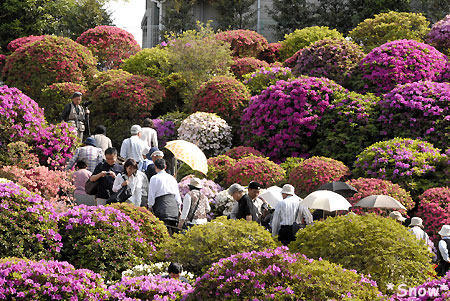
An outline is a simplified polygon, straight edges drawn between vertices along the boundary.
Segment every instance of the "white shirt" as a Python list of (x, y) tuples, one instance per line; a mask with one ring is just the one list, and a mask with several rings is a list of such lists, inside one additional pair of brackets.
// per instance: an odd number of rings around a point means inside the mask
[(449, 256), (447, 247), (447, 243), (442, 239), (450, 239), (450, 237), (445, 236), (447, 237), (442, 237), (442, 238), (439, 242), (438, 247), (439, 245), (439, 251), (440, 251), (444, 261), (449, 262)]
[(423, 240), (427, 245), (430, 252), (431, 252), (435, 251), (432, 249), (435, 249), (433, 243), (429, 238), (428, 234), (422, 229), (418, 226), (413, 226), (408, 230), (416, 236), (418, 240)]
[(144, 159), (143, 155), (147, 154), (149, 152), (149, 148), (144, 141), (141, 140), (138, 135), (134, 135), (129, 138), (126, 138), (122, 143), (121, 149), (120, 152), (120, 156), (126, 159), (131, 158), (133, 158), (136, 162), (141, 163)]
[[(183, 201), (183, 207), (180, 219), (186, 220), (191, 206), (191, 197), (189, 193), (187, 193), (184, 198)], [(193, 224), (200, 225), (198, 224), (203, 224), (207, 223), (207, 219), (205, 218), (203, 219), (194, 219), (190, 222)], [(208, 213), (211, 209), (208, 200), (206, 210)]]
[(148, 194), (148, 206), (151, 207), (155, 204), (155, 200), (157, 197), (169, 194), (174, 194), (179, 207), (181, 206), (181, 199), (179, 191), (178, 184), (175, 178), (164, 171), (160, 171), (160, 172), (153, 176), (150, 180)]
[(142, 195), (147, 190), (148, 186), (148, 181), (146, 176), (142, 171), (137, 171), (136, 174), (129, 177), (125, 174), (121, 175), (121, 174), (117, 175), (114, 182), (112, 190), (116, 193), (122, 187), (122, 183), (125, 181), (124, 178), (128, 180), (128, 185), (131, 189), (132, 195), (128, 201), (138, 207), (141, 205)]
[[(278, 203), (276, 207), (273, 215), (272, 224), (272, 235), (277, 236), (281, 226), (286, 225), (291, 226), (294, 222), (301, 223), (302, 216), (303, 217), (305, 224), (312, 224), (313, 220), (312, 216), (308, 209), (300, 204), (300, 198), (294, 195), (286, 198), (281, 202)], [(296, 212), (299, 215), (295, 216)]]
[(158, 147), (157, 131), (152, 128), (148, 127), (143, 127), (141, 133), (141, 140), (145, 142), (149, 147), (149, 148), (154, 147)]

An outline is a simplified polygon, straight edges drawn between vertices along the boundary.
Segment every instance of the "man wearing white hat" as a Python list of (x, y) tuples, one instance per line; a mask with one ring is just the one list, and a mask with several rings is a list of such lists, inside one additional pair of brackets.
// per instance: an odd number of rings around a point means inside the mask
[(275, 209), (272, 221), (272, 235), (274, 236), (278, 235), (278, 240), (282, 242), (283, 245), (287, 246), (290, 242), (295, 240), (295, 231), (293, 228), (294, 223), (304, 224), (308, 225), (313, 223), (313, 218), (309, 210), (300, 204), (300, 198), (295, 195), (295, 188), (289, 184), (285, 184), (282, 189), (281, 193), (284, 201), (278, 203)]
[(450, 244), (450, 225), (443, 225), (441, 229), (438, 233), (441, 237), (441, 239), (438, 244), (439, 252), (437, 252), (438, 254), (438, 266), (436, 270), (438, 276), (444, 276), (450, 268), (449, 250)]
[(410, 227), (409, 231), (414, 234), (417, 238), (417, 239), (422, 240), (426, 243), (430, 252), (435, 253), (435, 249), (433, 244), (428, 235), (423, 229), (423, 221), (421, 218), (417, 217), (413, 217), (409, 226)]
[(138, 164), (139, 171), (141, 169), (145, 156), (149, 151), (150, 149), (146, 143), (140, 139), (141, 134), (142, 130), (139, 125), (133, 125), (130, 130), (132, 136), (123, 140), (120, 152), (120, 156), (125, 159), (133, 158)]
[(404, 218), (400, 212), (396, 211), (392, 211), (389, 215), (389, 217), (395, 220), (401, 224), (407, 219), (405, 218)]
[(183, 229), (182, 228), (185, 222), (186, 222), (192, 225), (198, 225), (207, 223), (207, 213), (211, 210), (208, 199), (201, 191), (203, 187), (199, 178), (192, 177), (188, 186), (189, 186), (190, 190), (185, 196), (183, 200), (183, 207), (181, 215), (179, 220), (178, 227), (179, 229)]

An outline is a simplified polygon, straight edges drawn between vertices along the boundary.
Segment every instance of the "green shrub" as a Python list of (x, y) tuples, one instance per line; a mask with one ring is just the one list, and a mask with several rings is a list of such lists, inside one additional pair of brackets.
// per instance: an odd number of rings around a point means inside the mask
[(170, 66), (168, 58), (169, 56), (167, 49), (168, 48), (155, 47), (151, 48), (147, 48), (143, 49), (134, 55), (125, 60), (121, 66), (121, 69), (136, 75), (142, 75), (149, 76), (155, 78), (159, 80), (168, 76)]
[(279, 165), (286, 171), (286, 179), (288, 180), (290, 176), (291, 171), (298, 166), (303, 162), (304, 158), (294, 157), (287, 157), (285, 161)]
[(132, 76), (132, 74), (121, 69), (117, 69), (119, 70), (110, 70), (96, 73), (89, 81), (88, 83), (88, 87), (89, 91), (93, 92), (97, 87), (111, 80), (113, 80), (117, 78), (122, 78)]
[(287, 80), (294, 77), (290, 68), (280, 67), (271, 67), (267, 68), (262, 68), (252, 73), (247, 74), (243, 75), (243, 79), (244, 79), (243, 83), (247, 86), (250, 91), (252, 95), (258, 95), (264, 90), (271, 85), (275, 84), (278, 80)]
[(269, 248), (274, 248), (278, 244), (266, 230), (254, 222), (247, 222), (243, 220), (229, 220), (225, 217), (219, 217), (206, 224), (196, 226), (192, 228), (184, 234), (175, 234), (173, 238), (164, 243), (158, 253), (158, 259), (175, 262), (181, 262), (187, 270), (192, 272), (197, 275), (200, 275), (208, 270), (212, 264), (222, 258), (227, 257), (238, 252), (259, 251)]
[(410, 287), (424, 282), (431, 275), (435, 275), (431, 263), (431, 254), (424, 243), (419, 240), (404, 227), (392, 219), (377, 216), (373, 214), (363, 216), (351, 215), (329, 218), (322, 222), (317, 223), (298, 232), (296, 240), (289, 245), (291, 252), (299, 252), (313, 259), (322, 258), (341, 265), (347, 269), (354, 269), (361, 273), (370, 274), (378, 284), (381, 292), (390, 293), (385, 285), (389, 283), (398, 284), (403, 283)]
[(311, 27), (307, 27), (302, 29), (297, 29), (293, 32), (284, 36), (284, 40), (281, 43), (281, 47), (280, 56), (283, 61), (294, 55), (298, 51), (308, 46), (317, 41), (321, 40), (325, 38), (344, 38), (342, 34), (337, 31), (337, 30), (322, 26), (315, 26)]
[(372, 49), (390, 41), (405, 39), (422, 42), (429, 30), (429, 22), (424, 15), (415, 13), (390, 11), (390, 12), (378, 14), (359, 23), (357, 27), (350, 31), (349, 35), (355, 43), (362, 45), (366, 52), (370, 52)]

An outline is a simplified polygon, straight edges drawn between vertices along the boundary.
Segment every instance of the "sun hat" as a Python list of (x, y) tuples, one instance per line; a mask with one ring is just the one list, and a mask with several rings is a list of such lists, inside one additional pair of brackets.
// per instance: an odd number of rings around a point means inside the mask
[(136, 135), (143, 130), (142, 129), (139, 125), (134, 125), (132, 126), (130, 131), (132, 135)]
[(285, 184), (282, 188), (281, 194), (283, 194), (294, 195), (295, 193), (295, 189), (292, 185), (288, 184)]
[(397, 211), (394, 211), (390, 213), (389, 216), (391, 218), (398, 221), (403, 222), (407, 219), (403, 217), (401, 213)]
[(200, 179), (194, 177), (190, 179), (190, 181), (189, 185), (196, 188), (200, 189), (204, 187), (203, 186), (201, 183)]
[(151, 157), (156, 156), (164, 157), (164, 153), (162, 151), (158, 150), (156, 151), (154, 151), (151, 156)]
[(96, 147), (97, 147), (95, 139), (91, 137), (88, 137), (83, 143), (86, 145), (90, 145)]
[(154, 152), (160, 150), (156, 147), (152, 147), (152, 149), (151, 147), (149, 151), (146, 155), (146, 158), (150, 160), (151, 160), (151, 157), (153, 153)]
[(414, 226), (418, 226), (422, 228), (423, 228), (423, 220), (421, 218), (417, 217), (413, 217), (411, 220), (409, 227), (410, 225), (410, 227)]
[(444, 236), (450, 236), (450, 225), (443, 225), (441, 229), (438, 233), (439, 235)]

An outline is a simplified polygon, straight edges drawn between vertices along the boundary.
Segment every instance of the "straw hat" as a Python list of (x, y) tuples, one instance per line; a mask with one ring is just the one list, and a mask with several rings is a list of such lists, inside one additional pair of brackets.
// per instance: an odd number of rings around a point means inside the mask
[(295, 189), (292, 185), (288, 184), (285, 184), (282, 188), (281, 194), (283, 194), (294, 195), (295, 193)]
[(403, 222), (407, 219), (403, 217), (400, 212), (396, 211), (394, 211), (389, 214), (389, 217), (398, 221)]
[(421, 218), (417, 217), (413, 217), (411, 220), (409, 227), (418, 226), (422, 228), (423, 228), (423, 220)]
[(438, 233), (439, 235), (444, 236), (450, 236), (450, 225), (443, 225), (441, 229)]
[(198, 189), (204, 188), (203, 187), (200, 180), (197, 178), (194, 177), (190, 179), (190, 183), (189, 185), (194, 187)]

